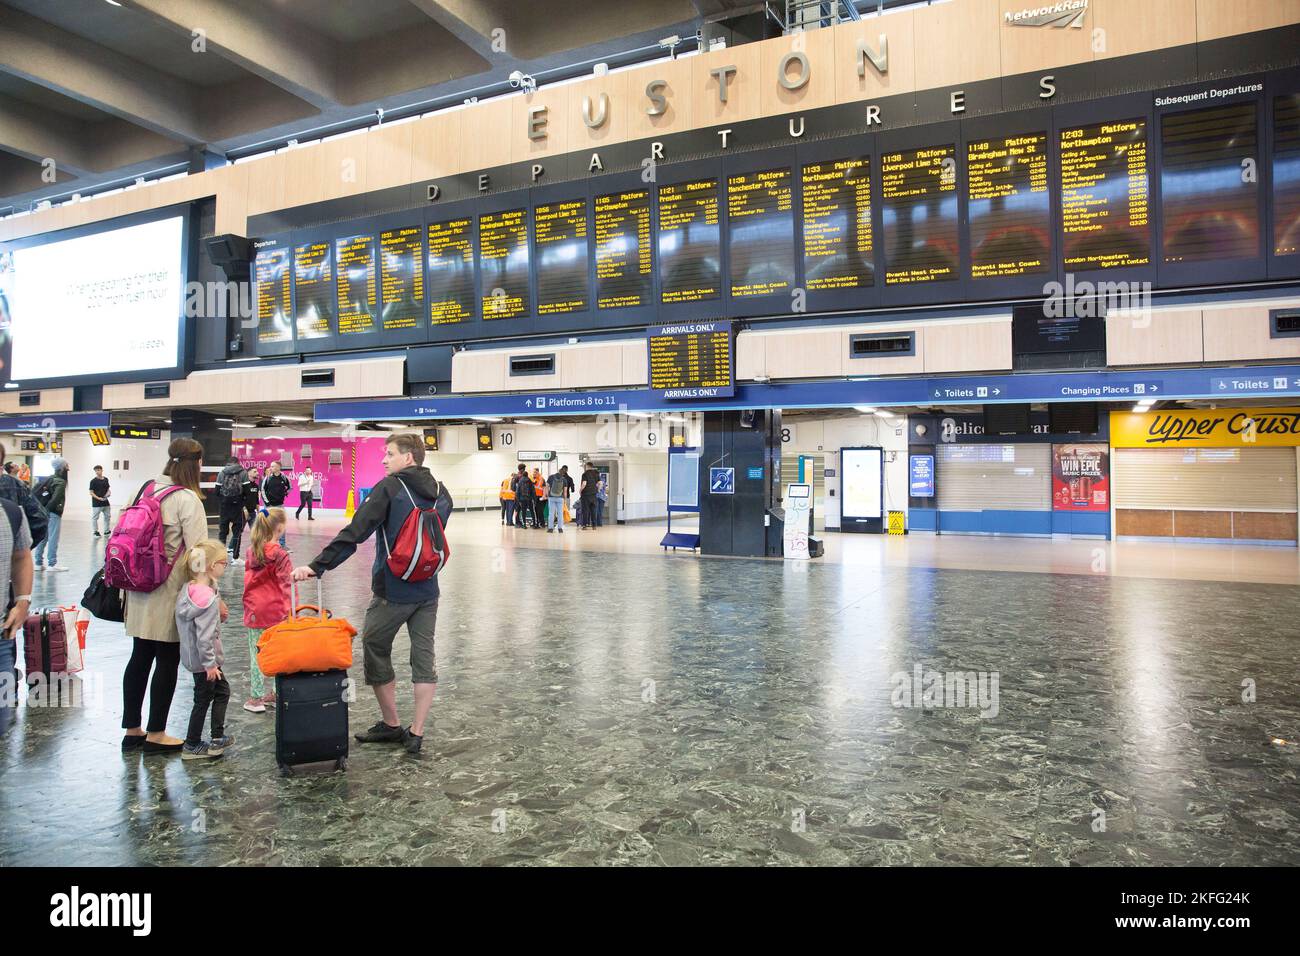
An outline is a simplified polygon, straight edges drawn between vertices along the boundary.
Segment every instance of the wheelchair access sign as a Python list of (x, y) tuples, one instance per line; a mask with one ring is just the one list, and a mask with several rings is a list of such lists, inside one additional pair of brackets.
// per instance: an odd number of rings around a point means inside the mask
[(730, 467), (710, 467), (710, 485), (709, 490), (711, 494), (721, 494), (734, 495), (734, 481), (735, 469)]

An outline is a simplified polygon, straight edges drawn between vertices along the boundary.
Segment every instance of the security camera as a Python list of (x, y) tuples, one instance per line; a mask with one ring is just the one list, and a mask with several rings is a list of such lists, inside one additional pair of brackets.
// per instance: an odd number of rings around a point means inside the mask
[(512, 88), (521, 89), (526, 93), (535, 92), (537, 85), (535, 78), (518, 70), (513, 70), (509, 76), (509, 82)]

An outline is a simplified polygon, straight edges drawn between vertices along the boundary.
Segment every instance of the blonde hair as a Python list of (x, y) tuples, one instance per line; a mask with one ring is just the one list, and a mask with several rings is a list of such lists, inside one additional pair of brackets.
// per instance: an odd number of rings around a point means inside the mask
[(209, 569), (217, 562), (221, 560), (228, 560), (226, 548), (219, 540), (207, 539), (188, 549), (186, 556), (187, 581), (195, 582), (209, 573)]
[(253, 563), (260, 564), (265, 560), (265, 547), (278, 537), (275, 533), (276, 525), (287, 525), (287, 516), (285, 510), (279, 507), (273, 507), (259, 512), (254, 523), (251, 539), (251, 554)]

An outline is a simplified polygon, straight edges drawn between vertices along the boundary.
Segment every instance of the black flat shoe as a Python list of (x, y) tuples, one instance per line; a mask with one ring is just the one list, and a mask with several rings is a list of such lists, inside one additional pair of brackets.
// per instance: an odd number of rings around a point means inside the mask
[(184, 745), (183, 741), (176, 744), (164, 744), (150, 741), (146, 738), (141, 748), (145, 754), (169, 753), (177, 753), (181, 751)]
[(123, 752), (140, 750), (146, 740), (145, 735), (125, 735), (122, 741), (121, 748)]

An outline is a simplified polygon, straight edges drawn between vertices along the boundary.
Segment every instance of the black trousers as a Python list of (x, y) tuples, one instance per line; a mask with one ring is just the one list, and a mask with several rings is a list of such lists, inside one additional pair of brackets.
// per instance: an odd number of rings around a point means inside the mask
[(313, 499), (311, 490), (304, 492), (300, 491), (300, 503), (295, 513), (295, 517), (299, 518), (304, 507), (308, 510), (309, 521), (312, 519), (312, 513)]
[(231, 537), (229, 547), (237, 559), (242, 554), (240, 550), (244, 525), (245, 512), (241, 499), (223, 498), (220, 503), (219, 522), (219, 539), (223, 544), (227, 544), (227, 536)]
[(223, 675), (213, 681), (209, 681), (205, 672), (193, 672), (195, 684), (194, 699), (188, 727), (186, 744), (197, 745), (203, 741), (203, 728), (209, 707), (211, 705), (211, 732), (213, 738), (223, 737), (227, 706), (231, 693), (229, 684)]
[(594, 495), (590, 496), (582, 495), (580, 498), (579, 503), (581, 514), (580, 523), (583, 527), (592, 528), (596, 527), (596, 499)]
[[(123, 695), (124, 705), (122, 727), (127, 730), (141, 726), (141, 712), (147, 688), (150, 695), (149, 721), (145, 728), (148, 733), (164, 732), (176, 685), (180, 656), (180, 644), (133, 638), (133, 649), (123, 674)], [(150, 669), (154, 678), (150, 681)]]
[(529, 519), (533, 512), (533, 499), (529, 498), (517, 498), (514, 519), (515, 527), (526, 527)]
[(545, 504), (545, 500), (541, 498), (534, 498), (534, 511), (536, 526), (540, 528), (546, 526), (546, 518), (544, 510)]

